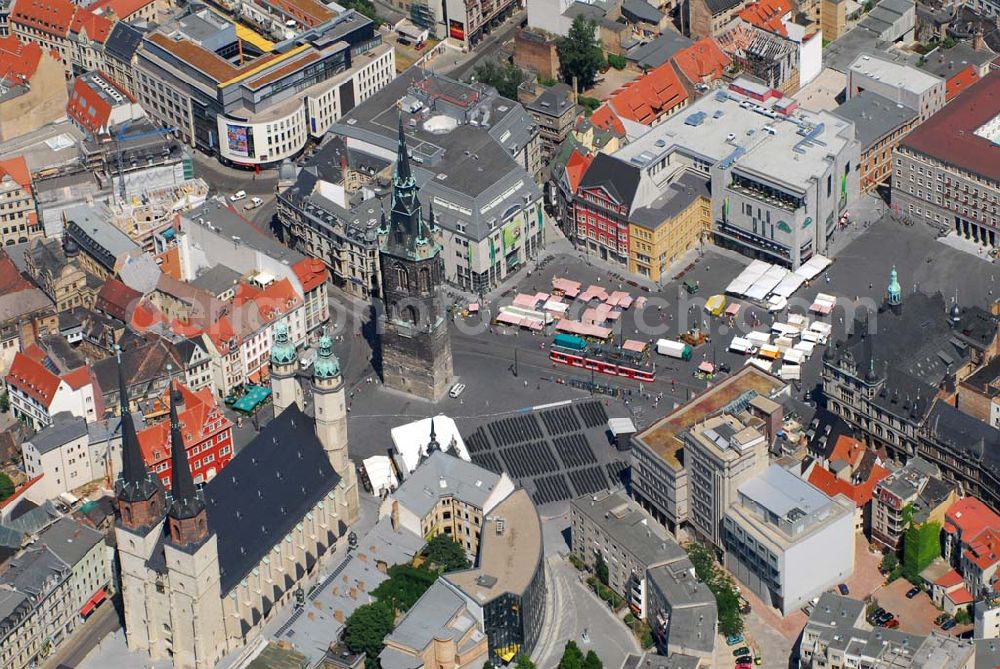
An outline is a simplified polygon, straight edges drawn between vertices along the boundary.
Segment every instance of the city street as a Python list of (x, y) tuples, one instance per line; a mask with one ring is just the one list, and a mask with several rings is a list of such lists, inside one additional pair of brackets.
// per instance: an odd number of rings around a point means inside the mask
[(77, 628), (71, 636), (59, 646), (51, 656), (41, 665), (42, 669), (75, 669), (83, 662), (85, 657), (106, 638), (122, 628), (116, 604), (121, 600), (116, 596), (94, 611), (90, 618)]

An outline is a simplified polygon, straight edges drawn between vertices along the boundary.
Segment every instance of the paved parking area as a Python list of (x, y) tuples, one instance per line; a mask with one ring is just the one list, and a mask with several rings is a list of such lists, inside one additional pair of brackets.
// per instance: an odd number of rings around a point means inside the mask
[(924, 592), (912, 599), (907, 599), (904, 594), (913, 587), (909, 582), (901, 578), (880, 589), (874, 598), (878, 605), (895, 614), (900, 622), (899, 630), (914, 634), (925, 635), (936, 628), (933, 621), (941, 613), (932, 603), (929, 596)]

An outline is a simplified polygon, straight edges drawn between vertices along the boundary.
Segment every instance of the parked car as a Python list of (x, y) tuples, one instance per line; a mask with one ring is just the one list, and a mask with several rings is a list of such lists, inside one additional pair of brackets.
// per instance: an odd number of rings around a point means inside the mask
[(909, 590), (905, 593), (906, 598), (911, 599), (917, 596), (921, 591), (920, 587), (915, 586)]
[(850, 594), (850, 593), (849, 589), (847, 585), (843, 583), (842, 583), (837, 586), (840, 594), (843, 596), (846, 596)]
[(895, 618), (894, 614), (888, 612), (884, 612), (875, 619), (875, 624), (880, 626), (884, 626), (887, 622)]
[(449, 396), (452, 398), (457, 398), (463, 393), (466, 388), (465, 384), (461, 383), (457, 383), (453, 385), (449, 392)]
[(885, 613), (885, 609), (881, 607), (877, 607), (868, 613), (867, 618), (870, 621), (876, 620), (880, 616)]
[(248, 203), (244, 207), (245, 210), (250, 210), (255, 209), (259, 207), (263, 204), (263, 200), (258, 197), (252, 197)]
[(887, 621), (884, 626), (887, 629), (893, 629), (898, 627), (899, 623), (898, 619), (892, 619), (888, 621)]
[(951, 618), (945, 622), (941, 626), (942, 630), (946, 631), (951, 629), (957, 626), (957, 621), (953, 618)]
[(950, 615), (946, 613), (941, 613), (935, 618), (934, 623), (937, 625), (941, 625), (950, 619), (952, 619)]
[(239, 190), (230, 197), (230, 202), (236, 202), (246, 198), (248, 194), (243, 190)]
[(738, 648), (732, 652), (734, 657), (748, 656), (752, 653), (749, 648), (745, 646)]
[(737, 635), (727, 637), (726, 642), (728, 646), (735, 646), (744, 642), (744, 637), (741, 633)]

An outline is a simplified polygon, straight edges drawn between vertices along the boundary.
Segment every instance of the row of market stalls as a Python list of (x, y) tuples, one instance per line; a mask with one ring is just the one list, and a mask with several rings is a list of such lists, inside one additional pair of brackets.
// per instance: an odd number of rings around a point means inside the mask
[(746, 363), (757, 367), (770, 373), (775, 373), (781, 378), (787, 380), (800, 380), (801, 365), (813, 355), (816, 345), (827, 345), (833, 328), (829, 324), (821, 321), (811, 321), (807, 315), (790, 314), (785, 322), (775, 322), (771, 327), (770, 332), (760, 331), (752, 331), (743, 336), (735, 336), (728, 346), (730, 351), (748, 356)]
[[(497, 324), (520, 327), (535, 332), (542, 332), (551, 327), (555, 332), (575, 335), (586, 338), (604, 341), (611, 337), (613, 324), (621, 317), (623, 311), (638, 303), (627, 291), (609, 290), (601, 285), (591, 284), (584, 289), (580, 282), (561, 277), (553, 277), (551, 292), (517, 293), (510, 304), (501, 306), (494, 320)], [(569, 317), (569, 309), (576, 300), (585, 306), (578, 320)]]
[(787, 304), (787, 300), (797, 291), (802, 284), (812, 280), (833, 263), (830, 259), (817, 253), (793, 272), (786, 268), (759, 260), (754, 260), (726, 287), (725, 292), (731, 295), (744, 298), (762, 305), (767, 304), (770, 310), (782, 310)]

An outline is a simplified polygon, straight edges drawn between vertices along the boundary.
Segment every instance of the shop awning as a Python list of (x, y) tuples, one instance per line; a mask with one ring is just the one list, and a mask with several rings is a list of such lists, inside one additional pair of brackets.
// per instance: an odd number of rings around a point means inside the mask
[(83, 618), (89, 616), (97, 606), (105, 600), (107, 596), (105, 589), (101, 588), (91, 597), (81, 609), (80, 614)]

